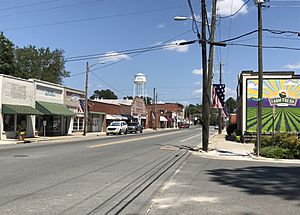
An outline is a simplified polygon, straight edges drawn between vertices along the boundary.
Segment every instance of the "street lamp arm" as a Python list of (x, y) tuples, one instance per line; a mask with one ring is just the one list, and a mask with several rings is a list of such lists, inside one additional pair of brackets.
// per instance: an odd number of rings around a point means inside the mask
[(176, 21), (180, 21), (191, 20), (199, 23), (203, 23), (201, 21), (194, 19), (193, 19), (190, 17), (179, 16), (175, 16), (174, 19)]

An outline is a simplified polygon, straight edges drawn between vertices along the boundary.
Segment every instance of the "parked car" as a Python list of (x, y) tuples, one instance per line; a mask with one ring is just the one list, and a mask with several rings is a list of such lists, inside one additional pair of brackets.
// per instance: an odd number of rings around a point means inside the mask
[(143, 126), (136, 122), (132, 122), (128, 123), (128, 132), (131, 133), (135, 133), (139, 132), (142, 133), (143, 131)]
[(180, 123), (179, 126), (179, 128), (189, 128), (191, 126), (187, 123)]
[(109, 126), (106, 129), (106, 135), (113, 134), (117, 134), (121, 135), (123, 132), (123, 134), (127, 134), (128, 128), (127, 123), (124, 121), (115, 121), (111, 122)]

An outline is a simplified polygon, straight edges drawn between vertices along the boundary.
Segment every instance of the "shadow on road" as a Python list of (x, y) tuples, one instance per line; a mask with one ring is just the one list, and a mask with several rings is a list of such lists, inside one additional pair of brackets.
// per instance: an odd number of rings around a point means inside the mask
[(286, 200), (300, 200), (300, 167), (281, 167), (259, 166), (254, 167), (241, 168), (231, 169), (216, 169), (207, 171), (208, 174), (212, 176), (212, 180), (221, 184), (243, 189), (244, 191), (253, 195), (271, 195), (275, 196), (280, 197)]

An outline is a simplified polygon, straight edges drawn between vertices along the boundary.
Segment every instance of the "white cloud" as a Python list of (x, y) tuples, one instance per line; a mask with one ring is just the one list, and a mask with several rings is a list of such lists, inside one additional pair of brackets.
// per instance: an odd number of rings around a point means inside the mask
[(101, 61), (102, 63), (113, 62), (117, 62), (117, 61), (130, 59), (130, 57), (128, 55), (112, 51), (111, 52), (107, 52), (102, 58), (101, 56)]
[(258, 87), (258, 85), (253, 82), (249, 82), (248, 84), (248, 88), (251, 89), (257, 89)]
[(285, 65), (284, 68), (291, 69), (300, 69), (300, 62), (297, 62), (299, 63)]
[(158, 27), (160, 29), (165, 27), (165, 25), (164, 24), (161, 24), (157, 25), (157, 29)]
[(194, 82), (195, 85), (201, 85), (201, 81), (196, 81), (198, 82)]
[(176, 40), (178, 41), (174, 41), (170, 43), (172, 45), (173, 44), (175, 45), (167, 48), (167, 49), (172, 51), (183, 52), (187, 52), (189, 48), (189, 45), (178, 45), (182, 42), (186, 42), (186, 40)]
[(197, 95), (201, 94), (202, 95), (203, 90), (201, 89), (197, 89), (199, 90), (193, 90), (193, 95)]
[(283, 84), (289, 86), (294, 86), (299, 85), (297, 83), (292, 81), (293, 80), (288, 80)]
[(243, 0), (223, 0), (217, 2), (217, 13), (222, 16), (229, 16), (233, 14), (239, 10), (238, 14), (245, 14), (248, 12), (248, 8), (247, 5), (243, 5), (245, 4), (245, 1)]
[(201, 75), (202, 77), (203, 73), (203, 69), (202, 68), (200, 69), (195, 69), (191, 72), (196, 75)]

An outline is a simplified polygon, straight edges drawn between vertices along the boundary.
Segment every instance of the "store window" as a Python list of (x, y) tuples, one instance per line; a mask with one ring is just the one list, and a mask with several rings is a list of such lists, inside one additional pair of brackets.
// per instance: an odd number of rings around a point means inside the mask
[(83, 130), (84, 118), (80, 117), (82, 118), (78, 118), (79, 120), (79, 130)]
[(73, 130), (78, 130), (78, 117), (74, 117), (73, 126)]
[(61, 129), (61, 116), (53, 116), (53, 131), (60, 131)]
[(83, 126), (84, 118), (82, 117), (75, 117), (74, 120), (73, 125), (73, 129), (74, 131), (83, 130)]
[(27, 121), (26, 119), (27, 117), (28, 116), (24, 115), (20, 114), (22, 115), (17, 115), (17, 129), (18, 133), (20, 131), (26, 131), (27, 127)]
[(14, 131), (14, 115), (10, 115), (6, 114), (4, 116), (4, 131)]

